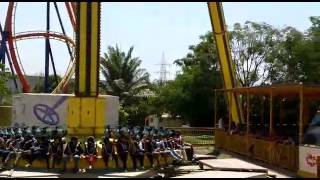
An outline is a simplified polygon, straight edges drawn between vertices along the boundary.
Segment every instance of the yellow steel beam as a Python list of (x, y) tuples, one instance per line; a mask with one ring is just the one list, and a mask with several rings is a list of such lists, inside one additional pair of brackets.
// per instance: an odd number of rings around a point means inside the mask
[(77, 16), (76, 39), (76, 88), (75, 92), (77, 96), (82, 97), (94, 97), (98, 96), (99, 67), (100, 51), (100, 2), (77, 2), (77, 7), (78, 11), (76, 11)]
[(68, 132), (69, 135), (101, 135), (104, 133), (105, 119), (105, 105), (106, 107), (105, 98), (98, 98), (99, 91), (98, 87), (99, 77), (100, 43), (100, 6), (101, 6), (100, 2), (76, 2), (76, 59), (76, 71), (75, 75), (76, 83), (75, 93), (76, 97), (72, 98), (68, 101), (68, 118), (67, 122)]
[[(211, 22), (212, 27), (219, 59), (220, 67), (224, 82), (224, 89), (231, 89), (236, 87), (236, 83), (235, 78), (233, 65), (231, 55), (227, 33), (227, 31), (221, 2), (208, 2), (208, 5)], [(242, 115), (240, 107), (238, 103), (237, 97), (232, 93), (227, 93), (228, 102), (231, 106), (231, 119), (237, 124), (242, 121)]]
[(84, 93), (85, 92), (86, 84), (86, 57), (87, 51), (86, 53), (86, 48), (87, 42), (86, 44), (87, 38), (86, 40), (87, 32), (86, 34), (87, 28), (87, 3), (85, 2), (81, 3), (80, 4), (80, 20), (79, 27), (80, 25), (79, 34), (79, 39), (77, 39), (77, 44), (78, 42), (80, 47), (79, 56), (76, 58), (80, 60), (78, 61), (79, 71), (79, 91), (80, 93)]
[(92, 3), (92, 14), (91, 21), (92, 23), (91, 30), (91, 71), (90, 92), (90, 96), (96, 96), (98, 92), (97, 91), (99, 78), (98, 80), (99, 69), (98, 66), (99, 68), (98, 60), (99, 62), (99, 55), (98, 53), (100, 48), (99, 46), (100, 28), (98, 28), (100, 23), (99, 21), (100, 17), (99, 18), (100, 13), (100, 9), (98, 6), (100, 5), (97, 3)]

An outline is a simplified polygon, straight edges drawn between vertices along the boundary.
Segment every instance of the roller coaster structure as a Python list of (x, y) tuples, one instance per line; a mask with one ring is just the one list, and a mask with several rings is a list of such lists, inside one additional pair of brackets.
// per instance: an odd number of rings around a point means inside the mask
[[(61, 42), (66, 43), (70, 57), (70, 61), (62, 80), (58, 84), (52, 93), (60, 93), (64, 91), (67, 87), (69, 81), (74, 73), (74, 69), (75, 65), (74, 60), (74, 55), (75, 41), (71, 38), (67, 36), (64, 28), (58, 7), (56, 2), (53, 2), (59, 21), (63, 33), (58, 32), (50, 31), (50, 2), (47, 3), (47, 27), (46, 31), (29, 31), (17, 33), (15, 31), (15, 23), (16, 11), (18, 3), (16, 2), (9, 2), (7, 10), (6, 18), (4, 27), (3, 29), (0, 22), (1, 39), (0, 44), (0, 63), (5, 63), (5, 58), (8, 61), (12, 74), (16, 74), (21, 84), (22, 88), (22, 92), (27, 93), (31, 91), (31, 88), (29, 83), (25, 76), (26, 74), (22, 65), (21, 60), (18, 49), (16, 44), (18, 40), (19, 41), (31, 39), (37, 39), (42, 38), (46, 39), (45, 66), (45, 91), (49, 94), (48, 90), (49, 84), (48, 85), (49, 69), (49, 59), (51, 59), (52, 67), (57, 81), (57, 77), (53, 57), (50, 43), (50, 39), (56, 40)], [(65, 2), (65, 6), (67, 10), (71, 24), (74, 32), (76, 27), (75, 6), (75, 2)], [(18, 87), (16, 81), (15, 82), (16, 89)]]

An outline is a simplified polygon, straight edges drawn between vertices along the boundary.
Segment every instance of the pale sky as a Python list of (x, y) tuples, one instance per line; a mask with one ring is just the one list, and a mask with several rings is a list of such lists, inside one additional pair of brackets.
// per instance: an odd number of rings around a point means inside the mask
[[(101, 56), (108, 46), (117, 44), (126, 52), (132, 44), (134, 47), (134, 56), (139, 56), (142, 60), (142, 68), (145, 68), (151, 75), (151, 79), (155, 79), (159, 77), (160, 63), (163, 51), (164, 52), (167, 63), (172, 64), (174, 60), (185, 56), (188, 51), (188, 46), (199, 42), (199, 36), (211, 30), (207, 4), (203, 2), (112, 2), (102, 2)], [(234, 23), (238, 22), (243, 24), (246, 21), (265, 22), (279, 28), (286, 26), (292, 26), (301, 31), (306, 30), (311, 24), (309, 20), (310, 16), (320, 16), (320, 2), (272, 2), (225, 2), (223, 5), (227, 25), (231, 27)], [(45, 31), (46, 23), (46, 3), (41, 2), (23, 3), (18, 3), (16, 18), (16, 32), (33, 31)], [(22, 63), (27, 74), (38, 74), (44, 71), (44, 51), (45, 53), (44, 39), (20, 41), (17, 44)], [(69, 57), (65, 44), (52, 40), (51, 43), (58, 73), (61, 74), (65, 72)], [(69, 36), (74, 37), (64, 3), (59, 2), (58, 5), (63, 18), (65, 28)], [(62, 32), (60, 28), (53, 4), (51, 5), (51, 30), (54, 31)], [(0, 21), (3, 27), (8, 2), (0, 2)], [(168, 79), (173, 79), (178, 68), (173, 65), (168, 69), (171, 73)]]

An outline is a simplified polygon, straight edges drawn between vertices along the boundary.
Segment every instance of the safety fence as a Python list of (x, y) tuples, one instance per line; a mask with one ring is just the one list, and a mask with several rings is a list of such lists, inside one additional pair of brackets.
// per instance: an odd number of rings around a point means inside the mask
[(213, 145), (215, 144), (214, 135), (214, 128), (200, 127), (166, 127), (171, 130), (180, 131), (183, 136), (185, 142), (190, 143), (196, 146), (199, 145)]
[(232, 135), (226, 132), (220, 130), (216, 130), (215, 135), (216, 142), (215, 144), (215, 148), (221, 149), (232, 152), (240, 154), (246, 156), (259, 160), (281, 167), (296, 171), (298, 168), (299, 161), (298, 158), (299, 157), (298, 152), (298, 147), (294, 145), (281, 144), (274, 141), (266, 140), (262, 139), (258, 139), (254, 137), (234, 134)]

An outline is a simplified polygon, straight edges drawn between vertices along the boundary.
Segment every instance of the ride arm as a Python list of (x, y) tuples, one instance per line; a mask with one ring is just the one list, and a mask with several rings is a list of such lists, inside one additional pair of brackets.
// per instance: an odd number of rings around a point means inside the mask
[[(220, 70), (223, 78), (224, 83), (224, 87), (226, 90), (235, 88), (237, 87), (232, 60), (230, 47), (229, 44), (229, 40), (227, 34), (227, 30), (224, 17), (223, 10), (221, 2), (208, 2), (208, 6), (210, 17), (213, 33), (216, 45), (218, 56), (220, 66)], [(231, 106), (231, 115), (230, 119), (236, 123), (236, 124), (240, 123), (243, 119), (242, 114), (236, 95), (233, 93), (228, 93), (227, 96), (229, 107)]]

